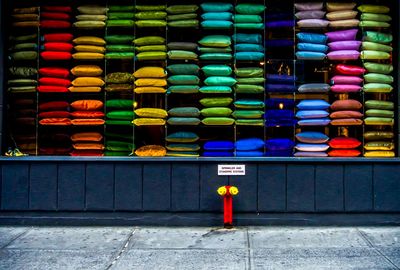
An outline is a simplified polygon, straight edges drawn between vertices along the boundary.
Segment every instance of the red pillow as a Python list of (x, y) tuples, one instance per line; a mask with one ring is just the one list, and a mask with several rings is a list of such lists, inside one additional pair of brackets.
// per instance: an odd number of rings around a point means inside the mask
[(68, 118), (70, 117), (70, 113), (66, 111), (51, 111), (47, 112), (42, 112), (38, 114), (39, 118)]
[(361, 152), (359, 150), (351, 149), (348, 149), (344, 150), (332, 150), (328, 152), (328, 156), (333, 157), (356, 157), (361, 155)]
[(65, 101), (53, 101), (49, 102), (41, 103), (39, 106), (39, 111), (45, 111), (60, 110), (64, 110), (68, 109), (69, 105), (69, 103)]
[(349, 75), (353, 75), (357, 76), (362, 75), (364, 74), (366, 70), (363, 68), (359, 66), (350, 65), (342, 64), (338, 64), (335, 69), (338, 74)]
[(75, 150), (69, 154), (72, 156), (104, 156), (104, 155), (103, 151), (99, 150)]
[(331, 148), (336, 149), (353, 149), (359, 147), (361, 144), (361, 142), (355, 138), (343, 137), (337, 137), (332, 139), (328, 142), (328, 143)]
[(41, 57), (45, 60), (70, 60), (72, 57), (71, 53), (67, 52), (62, 52), (50, 51), (46, 51), (41, 53)]
[(65, 12), (69, 13), (72, 12), (72, 8), (69, 6), (44, 6), (40, 8), (44, 11), (55, 12)]
[(39, 69), (39, 74), (44, 77), (51, 77), (64, 78), (68, 78), (70, 73), (68, 69), (64, 68), (56, 67), (45, 67)]
[(37, 87), (38, 92), (45, 93), (64, 93), (69, 92), (67, 87), (62, 86), (46, 85), (42, 85)]
[(72, 34), (68, 33), (55, 33), (53, 34), (45, 34), (43, 38), (45, 42), (70, 42), (72, 41), (74, 37)]
[(71, 83), (71, 81), (66, 79), (59, 78), (45, 77), (44, 77), (39, 79), (39, 84), (42, 85), (47, 85), (60, 86), (69, 87)]
[(43, 45), (43, 50), (48, 51), (60, 51), (71, 52), (73, 48), (73, 46), (71, 43), (53, 42), (48, 42)]
[(42, 19), (59, 20), (69, 20), (71, 18), (69, 14), (60, 12), (42, 12), (41, 11), (40, 16)]
[(73, 118), (77, 118), (86, 119), (91, 118), (89, 119), (96, 118), (100, 118), (104, 117), (104, 113), (100, 111), (74, 111), (76, 112), (72, 112), (71, 115)]
[(41, 120), (38, 122), (42, 125), (58, 125), (62, 126), (71, 125), (71, 120), (67, 118), (46, 118)]
[(69, 28), (71, 27), (71, 23), (67, 21), (57, 20), (42, 20), (40, 23), (40, 27), (46, 29), (54, 29)]
[(332, 111), (333, 110), (335, 111), (346, 110), (358, 110), (362, 108), (362, 104), (359, 101), (351, 99), (347, 99), (345, 100), (337, 100), (332, 103), (330, 107)]

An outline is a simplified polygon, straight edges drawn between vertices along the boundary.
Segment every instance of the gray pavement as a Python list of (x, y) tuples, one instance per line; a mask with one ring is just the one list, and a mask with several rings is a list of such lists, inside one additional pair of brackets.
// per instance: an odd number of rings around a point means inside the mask
[(70, 269), (119, 269), (230, 269), (384, 269), (400, 269), (400, 227), (243, 227), (227, 230), (219, 228), (197, 227), (0, 227), (0, 270), (55, 269), (59, 270)]

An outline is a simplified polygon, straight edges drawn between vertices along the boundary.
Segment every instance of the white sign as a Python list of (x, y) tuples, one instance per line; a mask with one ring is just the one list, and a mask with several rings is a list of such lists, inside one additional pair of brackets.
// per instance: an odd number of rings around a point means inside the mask
[(218, 168), (218, 175), (245, 175), (246, 173), (245, 171), (246, 165), (242, 164), (238, 165), (226, 164), (228, 165), (220, 165), (219, 163)]

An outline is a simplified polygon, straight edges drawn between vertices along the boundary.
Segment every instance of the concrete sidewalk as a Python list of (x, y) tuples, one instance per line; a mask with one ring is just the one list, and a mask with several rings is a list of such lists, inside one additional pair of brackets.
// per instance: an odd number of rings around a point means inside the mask
[(70, 269), (147, 269), (278, 269), (400, 269), (400, 227), (243, 227), (231, 230), (202, 227), (180, 228), (164, 227), (19, 227), (0, 227), (0, 270), (15, 269), (55, 269), (59, 270)]

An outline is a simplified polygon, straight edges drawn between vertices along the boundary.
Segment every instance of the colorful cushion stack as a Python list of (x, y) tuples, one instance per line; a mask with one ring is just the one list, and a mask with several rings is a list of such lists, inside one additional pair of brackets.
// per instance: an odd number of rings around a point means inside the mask
[(195, 28), (199, 26), (199, 22), (197, 18), (197, 13), (196, 13), (199, 7), (196, 5), (170, 5), (172, 6), (168, 6), (166, 10), (168, 14), (167, 18), (168, 24), (169, 27), (184, 28)]
[(370, 28), (374, 27), (379, 28), (387, 28), (391, 26), (390, 21), (392, 20), (391, 16), (390, 16), (386, 14), (390, 12), (390, 8), (388, 6), (376, 5), (367, 4), (363, 4), (358, 7), (358, 11), (362, 12), (361, 17), (360, 27), (366, 27)]
[(267, 92), (272, 93), (293, 93), (297, 90), (296, 83), (296, 77), (292, 75), (280, 74), (267, 74), (265, 88)]
[(323, 34), (313, 33), (301, 32), (296, 35), (298, 40), (297, 49), (296, 55), (297, 59), (304, 60), (321, 60), (325, 59), (328, 48), (326, 45), (328, 38)]
[(38, 16), (39, 11), (39, 7), (24, 7), (22, 8), (14, 8), (11, 16), (13, 21), (12, 26), (17, 27), (25, 28), (27, 27), (31, 27), (35, 28), (39, 27), (39, 14)]
[(105, 45), (106, 45), (106, 41), (102, 38), (93, 36), (80, 36), (82, 37), (75, 38), (73, 41), (75, 45), (74, 49), (75, 49), (76, 52), (72, 55), (73, 58), (77, 60), (100, 60), (104, 59), (104, 54), (106, 50)]
[(108, 9), (106, 7), (85, 5), (86, 6), (80, 6), (77, 8), (79, 13), (76, 17), (77, 20), (73, 25), (78, 28), (93, 29), (100, 29), (105, 27), (106, 23), (105, 22), (107, 18), (106, 14)]
[(299, 119), (298, 124), (300, 126), (326, 126), (330, 123), (329, 114), (328, 110), (330, 105), (327, 101), (323, 100), (313, 99), (306, 99), (308, 100), (303, 100), (299, 102), (296, 106), (298, 110), (295, 116)]
[(156, 108), (139, 108), (134, 111), (136, 117), (137, 117), (134, 121), (133, 119), (133, 124), (137, 126), (164, 126), (166, 123), (165, 119), (167, 118), (168, 114), (164, 109)]
[(264, 11), (265, 10), (265, 6), (261, 4), (249, 3), (241, 3), (235, 6), (236, 13), (234, 17), (234, 27), (237, 29), (257, 29), (259, 30), (264, 29), (264, 24), (261, 15)]
[(364, 156), (367, 157), (394, 157), (395, 155), (394, 149), (395, 145), (393, 141), (394, 137), (394, 133), (391, 131), (368, 131), (364, 133), (364, 141), (365, 139), (364, 148), (365, 149)]
[(136, 79), (134, 83), (135, 87), (134, 88), (135, 93), (139, 94), (148, 93), (165, 93), (166, 91), (167, 82), (166, 78), (166, 74), (165, 70), (161, 67), (151, 66), (147, 66), (149, 67), (144, 67), (140, 68), (133, 73), (133, 77)]
[(293, 99), (281, 98), (271, 98), (267, 99), (265, 104), (266, 108), (265, 115), (264, 114), (265, 122), (266, 127), (292, 127), (296, 125), (297, 121), (294, 114), (294, 108), (295, 104)]
[(200, 25), (205, 29), (228, 29), (232, 28), (233, 24), (232, 20), (233, 16), (232, 13), (233, 9), (233, 5), (229, 3), (214, 2), (208, 2), (200, 5), (202, 9), (203, 13), (201, 16), (203, 20)]
[(71, 125), (70, 115), (69, 110), (69, 106), (68, 102), (64, 101), (50, 101), (44, 102), (39, 104), (39, 113), (38, 117), (39, 119), (39, 124), (45, 126), (62, 126)]
[[(198, 77), (200, 69), (198, 65), (194, 64), (174, 64), (167, 66), (168, 75), (171, 77), (174, 76), (196, 76)], [(196, 78), (192, 77), (196, 80), (192, 80), (192, 84), (177, 84), (178, 80), (176, 79), (172, 80), (173, 83), (170, 82), (168, 89), (168, 93), (185, 94), (193, 94), (198, 92), (200, 88)], [(185, 78), (183, 77), (174, 77), (177, 78)]]
[(362, 144), (358, 139), (349, 137), (336, 137), (332, 139), (328, 143), (331, 148), (331, 149), (328, 153), (329, 156), (334, 157), (356, 157), (362, 154), (361, 153), (357, 148)]
[(111, 99), (106, 101), (106, 112), (107, 110), (106, 117), (106, 125), (122, 125), (131, 126), (132, 124), (132, 120), (134, 119), (133, 106), (133, 100), (125, 99)]
[(232, 53), (231, 45), (232, 41), (230, 37), (225, 35), (210, 35), (202, 38), (199, 42), (200, 46), (199, 50), (201, 54), (200, 56), (200, 60), (223, 61), (230, 61), (232, 58)]
[(260, 157), (264, 155), (264, 149), (265, 143), (262, 139), (258, 138), (245, 138), (243, 139), (238, 139), (235, 143), (235, 152), (237, 157)]
[(361, 44), (361, 41), (356, 40), (358, 31), (358, 29), (351, 29), (345, 30), (334, 31), (326, 33), (329, 42), (328, 44), (330, 53), (326, 54), (329, 60), (355, 60), (359, 59), (360, 55), (359, 49)]
[(235, 52), (234, 56), (237, 61), (264, 61), (264, 52), (263, 39), (261, 34), (254, 34), (236, 33), (233, 37), (235, 44)]
[(101, 92), (104, 82), (100, 77), (103, 73), (103, 69), (96, 65), (78, 65), (71, 69), (71, 73), (76, 77), (72, 82), (72, 86), (69, 87), (69, 91), (75, 93), (96, 93)]
[(71, 27), (70, 19), (71, 19), (72, 8), (69, 6), (42, 6), (40, 11), (40, 27), (43, 29), (67, 29)]
[(274, 157), (289, 157), (293, 155), (293, 148), (295, 144), (292, 139), (286, 138), (273, 138), (266, 140), (265, 145), (266, 151), (265, 156)]
[(136, 21), (135, 22), (136, 26), (140, 28), (145, 27), (164, 27), (167, 25), (166, 20), (167, 14), (165, 11), (166, 9), (166, 5), (136, 5), (135, 8), (136, 8), (135, 17)]
[(348, 3), (343, 3), (329, 2), (331, 3), (327, 3), (327, 9), (328, 13), (326, 15), (327, 19), (330, 21), (329, 24), (330, 27), (356, 27), (359, 25), (359, 21), (357, 18), (358, 12), (354, 10), (352, 10), (356, 7), (356, 3), (352, 2)]
[(109, 9), (107, 15), (107, 19), (106, 24), (108, 28), (123, 27), (133, 28), (134, 26), (134, 7), (132, 6), (118, 6), (112, 5), (108, 7)]
[(324, 13), (324, 7), (322, 2), (306, 2), (302, 3), (295, 3), (295, 7), (297, 11), (296, 16), (299, 20), (298, 19), (297, 25), (302, 28), (323, 28), (328, 26), (329, 25), (329, 21), (322, 19), (320, 15)]
[(71, 82), (69, 78), (70, 73), (68, 69), (59, 67), (45, 67), (39, 69), (40, 78), (39, 81), (38, 91), (44, 93), (63, 93), (68, 92), (68, 87), (70, 86)]
[(69, 154), (72, 156), (103, 156), (104, 145), (102, 141), (103, 141), (103, 135), (97, 132), (78, 132), (80, 133), (75, 133), (71, 136), (72, 146), (74, 150)]
[(363, 121), (362, 120), (363, 115), (360, 111), (362, 108), (362, 104), (358, 100), (350, 99), (345, 99), (343, 100), (338, 100), (334, 101), (330, 107), (332, 112), (330, 113), (331, 122), (330, 124), (334, 126), (357, 126), (362, 125)]
[(200, 146), (196, 143), (199, 139), (196, 133), (184, 131), (180, 131), (169, 134), (166, 138), (167, 146), (166, 144), (167, 151), (166, 155), (173, 157), (198, 157), (199, 155), (198, 151), (200, 150)]
[(296, 134), (296, 138), (298, 142), (295, 147), (296, 152), (293, 156), (300, 157), (327, 157), (328, 155), (326, 152), (330, 146), (327, 144), (329, 137), (322, 132), (310, 131), (304, 131)]
[(364, 82), (362, 76), (366, 70), (361, 67), (353, 65), (342, 64), (338, 64), (335, 68), (335, 75), (331, 79), (331, 91), (335, 93), (351, 93), (360, 92), (362, 88), (361, 84)]
[(203, 151), (203, 156), (208, 157), (233, 157), (234, 155), (235, 144), (232, 142), (228, 140), (210, 140), (206, 142), (205, 142), (203, 146), (204, 152)]
[(73, 119), (70, 124), (77, 126), (97, 126), (104, 125), (105, 121), (104, 122), (103, 102), (99, 100), (91, 100), (77, 100), (71, 103), (70, 105), (73, 110), (70, 114)]
[(168, 58), (171, 60), (187, 60), (185, 61), (193, 60), (197, 60), (198, 56), (196, 52), (197, 52), (198, 46), (196, 43), (186, 42), (171, 42), (167, 44), (168, 52)]
[(129, 59), (133, 60), (133, 59), (135, 55), (135, 48), (132, 44), (134, 37), (133, 35), (106, 35), (105, 39), (107, 43), (106, 47), (106, 51), (105, 58), (108, 59)]
[(133, 42), (134, 45), (137, 53), (136, 57), (138, 61), (151, 60), (164, 60), (168, 57), (167, 56), (166, 50), (167, 52), (166, 42), (165, 38), (158, 36), (146, 36), (144, 37), (136, 38)]
[(365, 31), (364, 34), (362, 45), (361, 60), (368, 61), (389, 60), (391, 56), (391, 53), (393, 49), (390, 45), (393, 39), (392, 35), (388, 33), (377, 32), (373, 31)]

